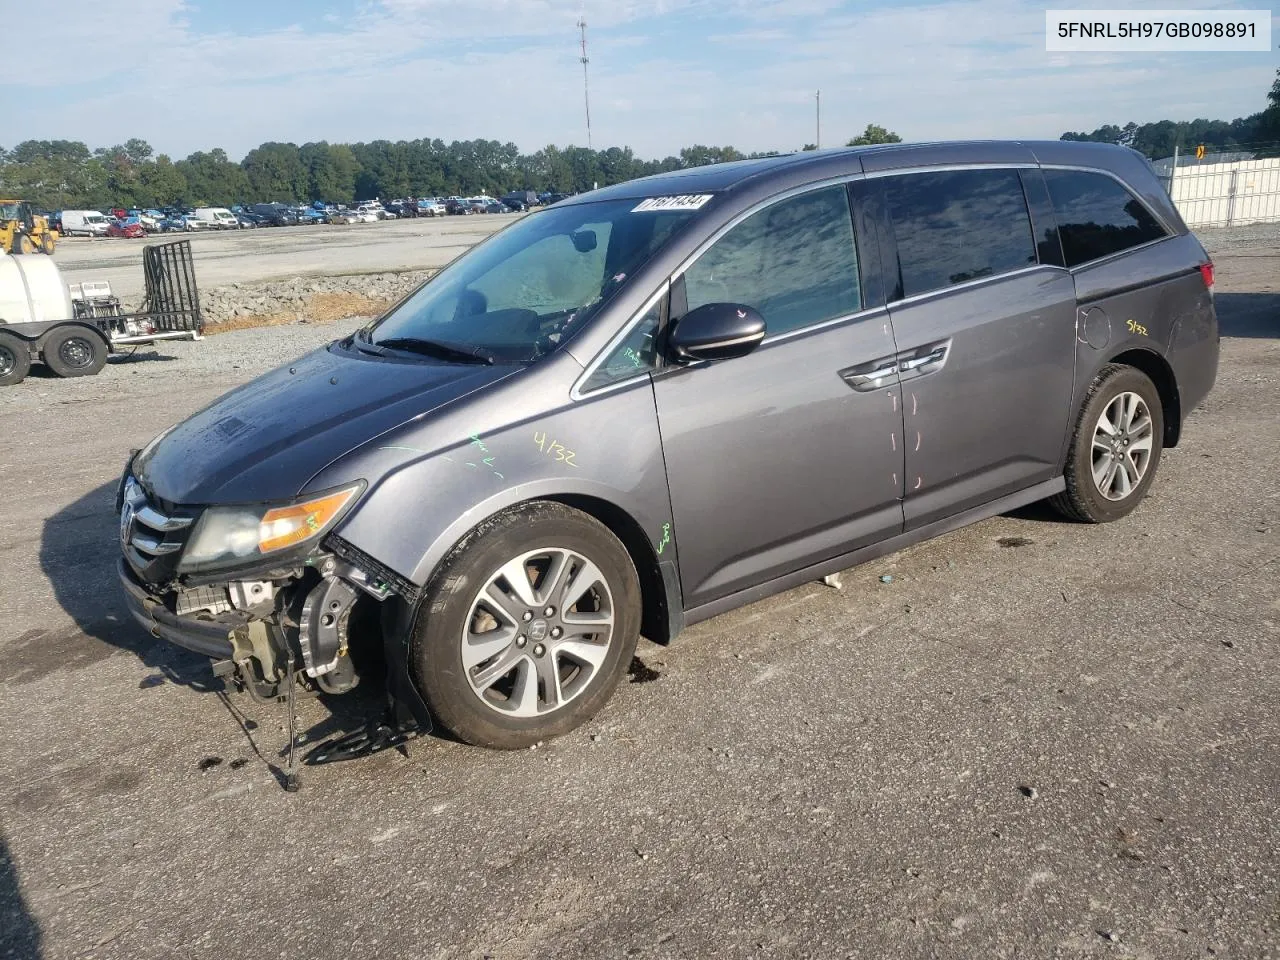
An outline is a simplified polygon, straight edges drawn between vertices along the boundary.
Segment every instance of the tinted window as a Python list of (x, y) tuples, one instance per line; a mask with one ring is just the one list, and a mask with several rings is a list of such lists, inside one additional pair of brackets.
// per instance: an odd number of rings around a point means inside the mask
[(684, 274), (688, 309), (714, 302), (740, 303), (754, 307), (764, 317), (769, 334), (784, 332), (855, 312), (861, 308), (851, 216), (845, 187), (836, 185), (774, 203), (742, 221), (708, 249)]
[(898, 251), (901, 273), (901, 296), (916, 295), (982, 277), (993, 276), (1037, 263), (1031, 225), (1018, 173), (1013, 170), (966, 170), (962, 171), (915, 174), (886, 178), (885, 190)]
[(1120, 183), (1108, 176), (1080, 171), (1045, 170), (1044, 175), (1056, 214), (1067, 266), (1073, 266), (1161, 238), (1167, 232), (1144, 205)]

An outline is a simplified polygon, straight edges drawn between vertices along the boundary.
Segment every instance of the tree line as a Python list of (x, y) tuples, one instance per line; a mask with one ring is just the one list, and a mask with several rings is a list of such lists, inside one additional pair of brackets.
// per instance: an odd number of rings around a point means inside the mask
[[(83, 141), (30, 139), (8, 150), (0, 146), (0, 195), (21, 198), (47, 209), (221, 205), (251, 202), (323, 200), (342, 203), (378, 198), (489, 194), (526, 190), (572, 193), (661, 172), (776, 153), (745, 153), (730, 146), (693, 145), (662, 159), (641, 159), (628, 146), (603, 149), (549, 145), (533, 153), (522, 153), (514, 143), (483, 139), (446, 142), (438, 138), (346, 144), (322, 141), (302, 144), (267, 142), (249, 151), (240, 162), (232, 161), (222, 148), (196, 152), (179, 161), (155, 152), (146, 141), (135, 138), (115, 146), (91, 150)], [(1280, 156), (1280, 74), (1279, 70), (1262, 112), (1232, 121), (1192, 120), (1103, 126), (1091, 132), (1066, 132), (1060, 139), (1121, 143), (1155, 160), (1203, 144), (1213, 152), (1247, 149), (1262, 156)], [(884, 127), (871, 123), (849, 145), (897, 142), (902, 138)]]
[(1091, 132), (1068, 132), (1061, 135), (1062, 140), (1116, 143), (1136, 149), (1151, 159), (1162, 159), (1172, 156), (1176, 148), (1184, 154), (1203, 144), (1207, 153), (1248, 152), (1261, 157), (1280, 156), (1280, 69), (1275, 81), (1267, 97), (1268, 106), (1258, 113), (1229, 121), (1200, 119), (1178, 122), (1168, 120), (1141, 124), (1130, 122), (1122, 126), (1111, 124), (1104, 125)]
[(91, 151), (82, 141), (26, 141), (7, 151), (0, 147), (0, 195), (24, 198), (43, 208), (155, 207), (256, 202), (353, 201), (411, 196), (494, 195), (518, 189), (572, 193), (659, 172), (768, 154), (746, 154), (733, 148), (696, 145), (660, 160), (639, 159), (630, 148), (594, 149), (548, 146), (531, 154), (522, 154), (515, 144), (483, 139), (447, 142), (435, 139), (344, 144), (267, 142), (251, 150), (237, 163), (220, 148), (195, 153), (176, 161), (137, 138), (120, 145)]
[[(592, 149), (550, 145), (530, 154), (522, 154), (515, 144), (483, 139), (445, 143), (441, 138), (345, 144), (264, 142), (236, 163), (221, 148), (195, 152), (177, 162), (136, 137), (113, 147), (91, 150), (84, 142), (64, 140), (28, 140), (8, 150), (0, 147), (0, 195), (21, 198), (47, 209), (221, 205), (250, 202), (303, 202), (317, 200), (342, 203), (379, 198), (490, 194), (521, 190), (573, 193), (656, 173), (777, 153), (745, 153), (732, 147), (695, 145), (660, 160), (641, 159), (629, 148)], [(882, 127), (870, 123), (865, 132), (849, 143), (896, 142), (901, 138)]]

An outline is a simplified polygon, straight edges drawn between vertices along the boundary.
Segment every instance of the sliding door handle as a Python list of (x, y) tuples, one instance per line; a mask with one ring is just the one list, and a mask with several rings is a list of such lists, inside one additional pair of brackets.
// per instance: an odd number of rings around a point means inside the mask
[(937, 371), (945, 365), (949, 349), (949, 342), (933, 346), (925, 353), (912, 356), (900, 356), (897, 362), (899, 372), (903, 379), (910, 377), (922, 376)]

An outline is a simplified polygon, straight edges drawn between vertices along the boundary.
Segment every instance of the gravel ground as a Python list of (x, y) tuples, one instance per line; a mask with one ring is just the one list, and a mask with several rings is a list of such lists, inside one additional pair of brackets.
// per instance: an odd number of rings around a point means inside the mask
[[(397, 753), (306, 771), (301, 793), (284, 794), (268, 768), (284, 745), (283, 712), (212, 691), (204, 662), (146, 638), (127, 618), (114, 583), (112, 488), (127, 451), (245, 378), (354, 328), (355, 322), (251, 330), (175, 345), (77, 382), (37, 378), (0, 392), (0, 479), (11, 497), (0, 524), (6, 582), (0, 607), (0, 957), (125, 958), (230, 956), (439, 958), (696, 957), (1280, 958), (1280, 655), (1280, 304), (1276, 231), (1205, 238), (1218, 264), (1224, 354), (1217, 388), (1164, 460), (1153, 495), (1131, 519), (1102, 528), (1060, 523), (1039, 507), (992, 519), (845, 574), (843, 590), (810, 584), (694, 627), (668, 649), (642, 643), (631, 681), (587, 728), (531, 751), (499, 755), (428, 737)], [(371, 701), (350, 698), (301, 704), (309, 741), (355, 725)]]
[(349, 225), (325, 225), (165, 235), (142, 240), (67, 238), (60, 242), (54, 257), (69, 284), (90, 280), (108, 280), (117, 296), (132, 303), (143, 294), (142, 248), (148, 243), (181, 237), (190, 239), (200, 288), (292, 278), (386, 271), (393, 272), (439, 268), (485, 237), (518, 219), (514, 214), (424, 218)]

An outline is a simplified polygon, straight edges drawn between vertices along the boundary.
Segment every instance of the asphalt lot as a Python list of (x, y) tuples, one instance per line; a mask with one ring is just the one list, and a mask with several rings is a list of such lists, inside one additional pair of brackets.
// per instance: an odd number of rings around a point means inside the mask
[[(431, 737), (363, 761), (306, 770), (301, 793), (285, 794), (270, 770), (284, 744), (283, 712), (212, 691), (204, 662), (146, 637), (128, 619), (114, 583), (113, 485), (127, 451), (243, 379), (348, 330), (351, 323), (241, 331), (110, 366), (100, 378), (68, 382), (36, 377), (0, 392), (0, 480), (9, 497), (0, 522), (0, 936), (0, 957), (614, 958), (790, 957), (1269, 958), (1280, 953), (1280, 225), (1204, 237), (1216, 257), (1223, 343), (1218, 386), (1162, 463), (1152, 497), (1129, 519), (1103, 528), (1062, 523), (1039, 507), (993, 519), (844, 574), (841, 591), (813, 583), (691, 628), (668, 649), (641, 642), (641, 668), (594, 723), (532, 751), (493, 754)], [(363, 701), (303, 701), (302, 722), (312, 740), (357, 723)]]
[(306, 226), (156, 235), (145, 240), (62, 238), (53, 257), (69, 283), (103, 279), (111, 283), (113, 292), (124, 300), (138, 300), (143, 295), (142, 248), (150, 243), (181, 238), (191, 239), (199, 286), (203, 288), (239, 282), (250, 283), (300, 276), (326, 276), (355, 273), (416, 270), (441, 267), (472, 245), (519, 218), (515, 215), (496, 214), (398, 220), (363, 224)]

